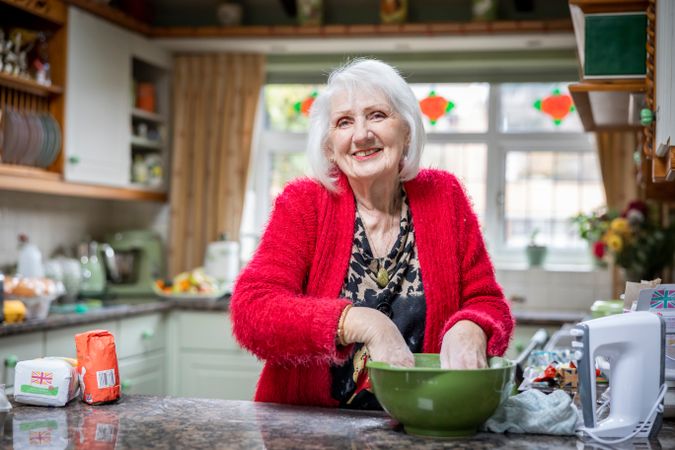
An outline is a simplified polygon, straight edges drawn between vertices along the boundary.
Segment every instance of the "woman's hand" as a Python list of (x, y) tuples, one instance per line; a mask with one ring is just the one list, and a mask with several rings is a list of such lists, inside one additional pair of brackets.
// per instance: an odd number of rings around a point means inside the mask
[(414, 358), (397, 327), (386, 315), (375, 309), (364, 307), (353, 307), (348, 311), (344, 321), (343, 339), (347, 343), (363, 343), (367, 348), (371, 360), (384, 362), (394, 366), (414, 367)]
[(466, 320), (460, 320), (452, 327), (447, 331), (443, 338), (440, 356), (441, 368), (452, 369), (475, 369), (487, 367), (486, 356), (486, 349), (487, 341), (486, 336), (482, 328), (473, 322)]

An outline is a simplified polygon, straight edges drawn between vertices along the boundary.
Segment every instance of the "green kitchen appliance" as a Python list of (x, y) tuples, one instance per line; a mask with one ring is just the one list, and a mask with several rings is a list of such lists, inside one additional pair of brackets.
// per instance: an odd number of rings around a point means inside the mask
[(155, 232), (147, 230), (132, 230), (119, 232), (106, 236), (106, 241), (114, 251), (114, 267), (109, 267), (112, 265), (111, 258), (106, 258), (106, 265), (108, 277), (107, 291), (110, 295), (123, 297), (150, 296), (154, 295), (152, 287), (155, 280), (165, 276), (165, 268), (163, 246), (160, 236)]

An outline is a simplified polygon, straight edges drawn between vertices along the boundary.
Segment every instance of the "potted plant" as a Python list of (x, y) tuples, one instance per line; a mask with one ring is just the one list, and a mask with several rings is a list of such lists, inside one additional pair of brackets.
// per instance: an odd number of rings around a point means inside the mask
[(627, 281), (651, 280), (659, 276), (664, 268), (672, 263), (675, 250), (675, 224), (661, 226), (656, 209), (639, 199), (629, 203), (627, 207), (620, 213), (610, 210), (595, 211), (590, 214), (578, 214), (573, 220), (577, 226), (580, 236), (591, 244), (594, 257), (600, 261), (610, 260), (623, 269)]
[(541, 267), (544, 261), (547, 251), (547, 247), (543, 245), (538, 245), (536, 241), (537, 236), (540, 231), (537, 227), (532, 232), (530, 236), (530, 241), (526, 249), (526, 253), (529, 265), (530, 268)]

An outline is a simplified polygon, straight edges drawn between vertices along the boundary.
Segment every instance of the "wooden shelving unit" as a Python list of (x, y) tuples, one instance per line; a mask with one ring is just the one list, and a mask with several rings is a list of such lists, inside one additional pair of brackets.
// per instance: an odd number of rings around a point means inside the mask
[(149, 37), (160, 38), (197, 38), (240, 37), (259, 38), (290, 37), (305, 38), (328, 37), (371, 37), (396, 36), (482, 35), (487, 34), (567, 32), (573, 30), (571, 21), (567, 19), (528, 21), (520, 20), (504, 21), (431, 23), (379, 24), (304, 26), (245, 26), (233, 27), (211, 26), (189, 27), (153, 27), (130, 16), (120, 10), (92, 0), (63, 0), (67, 3), (78, 7), (118, 25)]
[[(29, 105), (42, 111), (51, 113), (59, 124), (63, 133), (66, 75), (66, 40), (68, 23), (66, 5), (60, 0), (0, 0), (0, 26), (11, 24), (37, 29), (49, 30), (51, 35), (49, 42), (49, 60), (51, 64), (51, 73), (52, 85), (46, 86), (27, 78), (21, 78), (0, 72), (0, 109), (6, 106), (21, 110)], [(46, 169), (34, 167), (0, 163), (0, 191), (18, 191), (67, 196), (124, 200), (141, 200), (166, 202), (167, 194), (152, 189), (120, 188), (63, 181), (63, 170), (64, 158), (62, 150), (52, 165)], [(113, 9), (101, 4), (106, 9)]]
[(643, 127), (638, 123), (629, 123), (629, 103), (631, 94), (644, 94), (646, 90), (646, 84), (644, 80), (623, 80), (619, 81), (585, 82), (570, 84), (569, 89), (583, 125), (586, 131), (603, 131), (633, 129), (638, 130)]
[(30, 192), (65, 196), (119, 200), (139, 200), (164, 202), (168, 199), (166, 193), (144, 189), (126, 189), (76, 183), (64, 182), (59, 174), (35, 168), (0, 164), (0, 189), (9, 191)]
[(63, 88), (55, 85), (48, 86), (40, 84), (30, 79), (18, 77), (1, 72), (0, 73), (0, 86), (4, 86), (8, 88), (13, 89), (40, 97), (47, 97), (55, 95), (59, 95), (63, 93)]

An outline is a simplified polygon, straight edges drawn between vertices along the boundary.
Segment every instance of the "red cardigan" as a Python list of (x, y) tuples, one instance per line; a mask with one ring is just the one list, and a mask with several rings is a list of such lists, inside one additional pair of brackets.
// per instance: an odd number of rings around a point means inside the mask
[[(338, 402), (331, 397), (330, 364), (343, 362), (350, 354), (351, 347), (336, 347), (336, 332), (340, 313), (350, 300), (338, 298), (347, 270), (352, 246), (355, 218), (354, 196), (346, 179), (343, 175), (339, 181), (339, 194), (332, 194), (316, 182), (306, 178), (290, 183), (276, 201), (271, 217), (255, 255), (238, 278), (230, 304), (233, 333), (240, 344), (266, 362), (257, 387), (255, 401), (328, 406), (337, 406)], [(488, 338), (487, 351), (489, 355), (502, 355), (507, 348), (514, 324), (509, 305), (494, 277), (494, 271), (485, 248), (478, 223), (461, 185), (453, 175), (439, 170), (422, 170), (416, 178), (404, 184), (411, 209), (426, 303), (426, 320), (423, 352), (439, 353), (444, 333), (459, 320), (470, 320), (481, 326)]]

